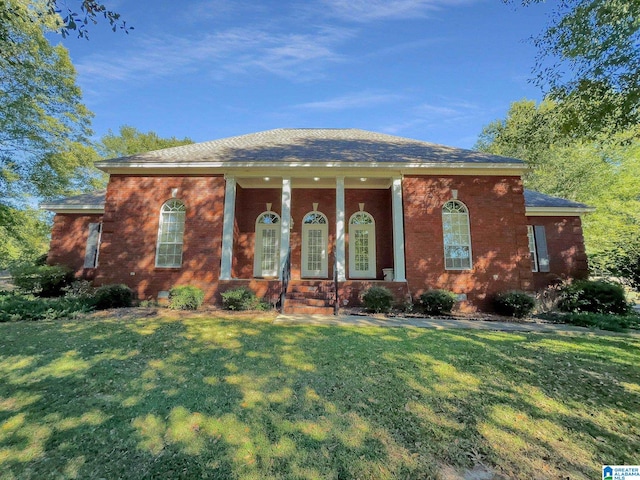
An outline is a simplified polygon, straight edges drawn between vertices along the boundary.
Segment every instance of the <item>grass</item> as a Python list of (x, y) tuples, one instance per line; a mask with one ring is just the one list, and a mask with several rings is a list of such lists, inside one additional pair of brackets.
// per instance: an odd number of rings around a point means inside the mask
[(505, 478), (599, 478), (601, 464), (637, 464), (640, 441), (640, 338), (628, 335), (567, 334), (563, 335), (352, 327), (275, 326), (268, 317), (163, 314), (159, 316), (99, 317), (69, 321), (0, 323), (0, 479), (83, 478), (349, 479), (461, 478), (465, 470), (478, 466)]

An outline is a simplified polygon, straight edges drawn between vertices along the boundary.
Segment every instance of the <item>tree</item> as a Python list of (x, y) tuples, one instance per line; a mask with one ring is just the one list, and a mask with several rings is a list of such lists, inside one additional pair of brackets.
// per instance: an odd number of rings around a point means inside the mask
[(47, 222), (45, 213), (31, 208), (24, 209), (13, 209), (11, 212), (11, 222), (4, 222), (0, 216), (0, 269), (7, 269), (14, 261), (31, 260), (46, 252), (48, 245), (48, 235), (50, 231), (50, 226)]
[(151, 131), (143, 133), (131, 126), (124, 125), (119, 128), (119, 134), (117, 135), (110, 130), (106, 135), (101, 138), (97, 148), (102, 158), (115, 158), (129, 156), (140, 153), (194, 143), (191, 139), (187, 138), (179, 139), (175, 137), (163, 138), (159, 137), (155, 132)]
[(39, 182), (43, 167), (54, 173), (59, 180), (74, 172), (77, 167), (88, 166), (80, 163), (63, 163), (55, 161), (55, 153), (68, 149), (73, 143), (87, 144), (91, 114), (81, 102), (81, 92), (76, 83), (76, 74), (65, 48), (60, 45), (52, 46), (45, 36), (56, 22), (55, 18), (36, 15), (31, 11), (36, 10), (43, 16), (47, 6), (42, 2), (25, 2), (21, 0), (6, 0), (10, 6), (23, 12), (1, 23), (0, 50), (4, 51), (0, 59), (0, 207), (15, 206), (29, 194), (45, 197), (58, 193), (57, 182)]
[(637, 180), (640, 176), (640, 126), (635, 126), (612, 136), (604, 135), (594, 138), (588, 136), (576, 137), (574, 133), (567, 134), (557, 127), (565, 121), (565, 110), (555, 102), (546, 100), (537, 105), (531, 101), (524, 100), (512, 104), (506, 119), (494, 122), (484, 128), (476, 147), (482, 151), (520, 158), (527, 162), (529, 169), (524, 177), (525, 187), (546, 193), (585, 203), (595, 207), (596, 211), (583, 218), (585, 240), (591, 266), (594, 271), (623, 277), (638, 289), (640, 277), (640, 184)]
[[(114, 32), (119, 29), (127, 33), (135, 28), (126, 25), (126, 23), (117, 12), (110, 10), (101, 2), (94, 0), (78, 0), (76, 8), (69, 7), (65, 0), (44, 0), (41, 4), (31, 8), (31, 12), (27, 12), (15, 2), (7, 1), (4, 8), (0, 8), (0, 24), (8, 23), (11, 17), (20, 17), (24, 20), (33, 19), (35, 15), (37, 21), (55, 19), (54, 29), (65, 38), (74, 30), (79, 38), (89, 38), (88, 25), (91, 23), (95, 25), (101, 16), (107, 21)], [(22, 0), (22, 4), (28, 4), (28, 0)]]
[[(558, 0), (550, 24), (545, 31), (533, 39), (534, 45), (539, 49), (535, 68), (536, 80), (555, 100), (561, 100), (560, 105), (582, 128), (581, 135), (585, 134), (584, 127), (593, 132), (619, 132), (640, 122), (640, 0)], [(539, 3), (543, 0), (521, 0), (522, 5)]]

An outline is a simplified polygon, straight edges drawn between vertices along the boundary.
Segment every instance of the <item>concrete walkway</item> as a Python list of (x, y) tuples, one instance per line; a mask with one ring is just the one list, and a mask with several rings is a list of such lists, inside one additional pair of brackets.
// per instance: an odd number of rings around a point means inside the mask
[[(315, 315), (293, 314), (281, 314), (274, 320), (274, 324), (291, 324), (314, 325), (394, 327), (412, 327), (438, 329), (463, 329), (486, 330), (514, 332), (549, 332), (558, 333), (562, 332), (589, 333), (609, 335), (613, 334), (621, 335), (618, 333), (562, 324), (547, 323), (531, 320), (519, 323), (457, 318), (430, 318), (396, 317), (388, 318), (371, 316), (351, 315)], [(640, 334), (634, 332), (623, 335), (640, 336)]]

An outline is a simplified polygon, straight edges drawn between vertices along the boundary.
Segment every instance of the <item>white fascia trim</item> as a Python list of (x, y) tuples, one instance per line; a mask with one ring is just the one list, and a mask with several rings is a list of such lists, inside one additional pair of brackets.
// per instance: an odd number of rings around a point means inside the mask
[(580, 216), (587, 213), (591, 213), (595, 211), (595, 208), (591, 207), (578, 207), (574, 208), (568, 207), (525, 207), (525, 216)]
[(97, 162), (94, 166), (108, 173), (121, 169), (140, 169), (144, 170), (157, 169), (220, 169), (232, 170), (236, 169), (249, 168), (281, 169), (292, 168), (340, 168), (348, 170), (355, 169), (378, 169), (382, 168), (389, 169), (443, 169), (451, 170), (470, 169), (510, 170), (525, 171), (526, 165), (519, 163), (455, 163), (433, 162), (400, 163), (396, 162), (328, 162), (324, 163), (316, 162), (149, 162), (135, 163)]
[(71, 206), (62, 204), (41, 204), (39, 208), (42, 210), (46, 210), (51, 211), (57, 213), (65, 213), (100, 214), (104, 214), (104, 205), (75, 205)]

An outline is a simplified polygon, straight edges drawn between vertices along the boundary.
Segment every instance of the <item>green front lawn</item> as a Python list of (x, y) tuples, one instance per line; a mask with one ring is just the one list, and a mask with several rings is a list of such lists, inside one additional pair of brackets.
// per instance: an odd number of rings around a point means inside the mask
[(0, 479), (83, 478), (227, 478), (250, 479), (279, 478), (391, 479), (402, 478), (457, 478), (473, 467), (509, 478), (600, 478), (601, 464), (638, 464), (640, 447), (640, 340), (637, 336), (525, 334), (453, 330), (273, 326), (268, 318), (162, 314), (166, 317), (103, 319), (0, 324)]

